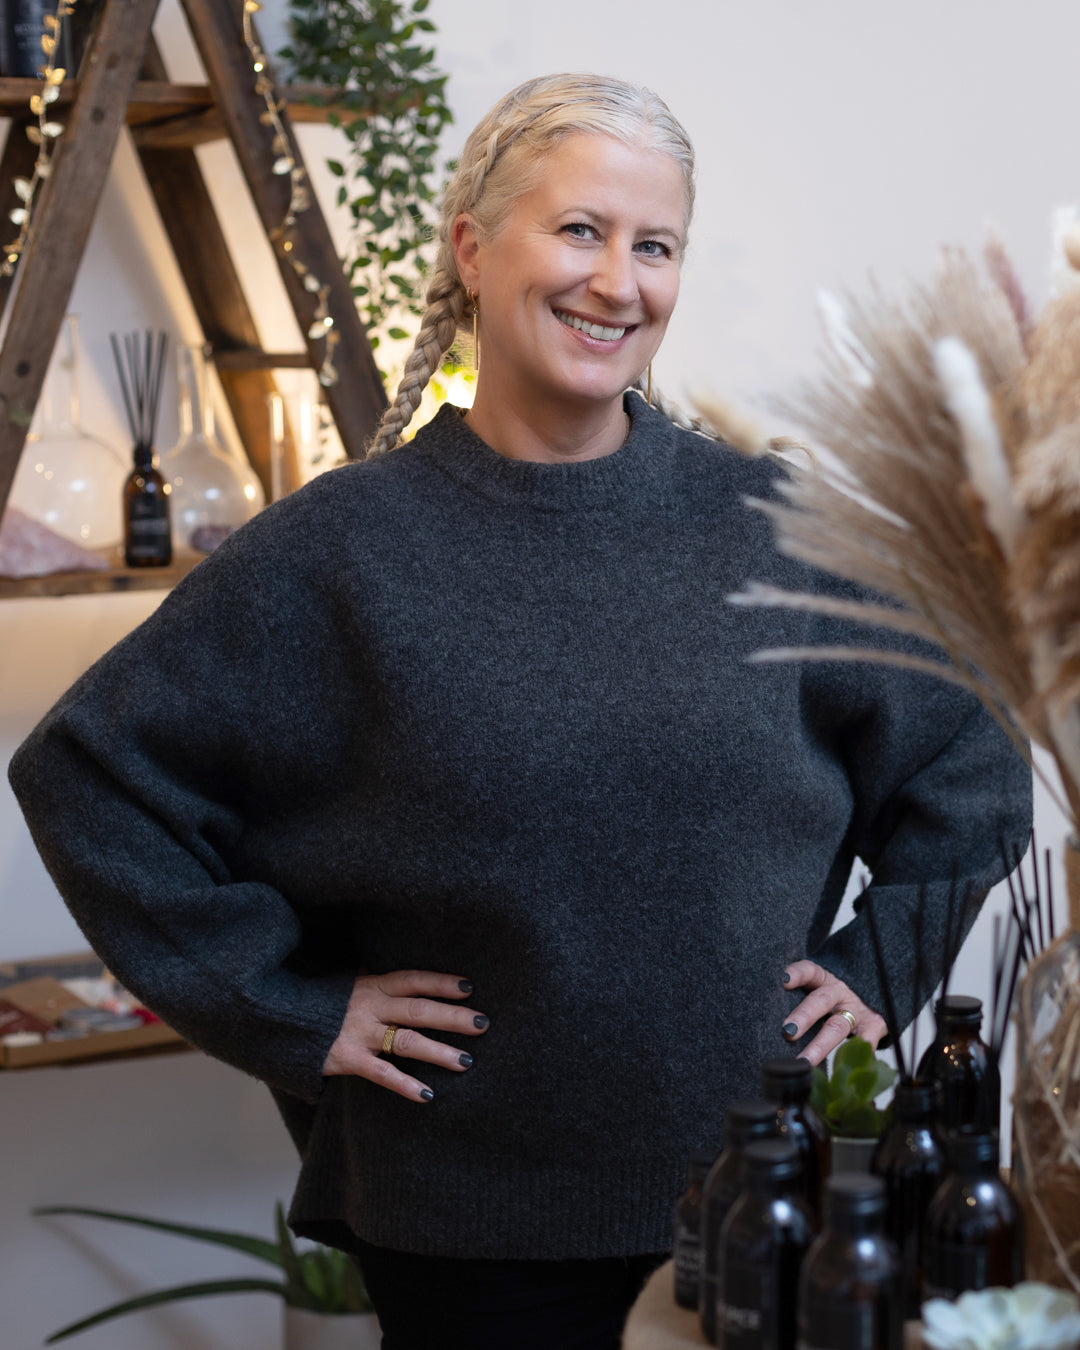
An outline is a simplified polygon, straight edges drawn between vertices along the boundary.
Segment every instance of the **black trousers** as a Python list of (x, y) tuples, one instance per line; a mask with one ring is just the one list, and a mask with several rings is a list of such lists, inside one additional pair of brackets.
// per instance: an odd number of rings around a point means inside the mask
[(360, 1243), (355, 1254), (365, 1277), (383, 1331), (382, 1350), (618, 1350), (627, 1313), (649, 1275), (668, 1257), (666, 1253), (620, 1258), (557, 1261), (456, 1259), (419, 1256)]

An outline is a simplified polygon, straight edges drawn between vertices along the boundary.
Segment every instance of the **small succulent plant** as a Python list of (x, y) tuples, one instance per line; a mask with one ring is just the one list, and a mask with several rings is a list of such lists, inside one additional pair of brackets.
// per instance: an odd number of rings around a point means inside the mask
[(995, 1288), (965, 1293), (955, 1302), (939, 1299), (930, 1300), (922, 1305), (923, 1339), (929, 1350), (1069, 1350), (1080, 1345), (1080, 1303), (1075, 1295), (1037, 1282), (1025, 1282), (1011, 1289)]
[(888, 1111), (877, 1108), (874, 1101), (894, 1083), (897, 1073), (887, 1062), (875, 1055), (873, 1047), (860, 1037), (851, 1037), (835, 1051), (830, 1074), (820, 1067), (814, 1070), (811, 1104), (834, 1134), (849, 1137), (879, 1137), (888, 1121)]

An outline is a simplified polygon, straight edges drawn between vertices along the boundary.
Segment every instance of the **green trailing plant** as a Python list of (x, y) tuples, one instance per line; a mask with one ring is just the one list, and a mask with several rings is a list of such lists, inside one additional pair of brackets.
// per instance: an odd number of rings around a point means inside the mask
[(433, 203), (440, 185), (437, 180), (439, 136), (452, 117), (445, 99), (446, 76), (434, 67), (434, 49), (424, 43), (436, 27), (425, 15), (430, 0), (290, 0), (290, 42), (278, 53), (292, 70), (292, 79), (333, 92), (329, 122), (343, 131), (349, 149), (346, 157), (326, 161), (339, 182), (336, 201), (352, 213), (351, 246), (344, 265), (374, 349), (383, 337), (405, 339), (409, 334), (394, 321), (408, 314), (421, 314), (423, 279), (427, 270), (426, 248), (433, 237)]
[(102, 1219), (151, 1229), (235, 1250), (279, 1268), (282, 1279), (236, 1277), (210, 1280), (162, 1289), (114, 1304), (51, 1334), (45, 1344), (51, 1344), (106, 1321), (128, 1313), (183, 1300), (228, 1293), (269, 1292), (281, 1298), (288, 1306), (330, 1314), (360, 1313), (374, 1311), (360, 1271), (353, 1260), (341, 1251), (318, 1245), (300, 1250), (293, 1242), (280, 1203), (275, 1209), (276, 1241), (228, 1231), (181, 1224), (126, 1213), (73, 1206), (50, 1206), (32, 1210), (37, 1216), (72, 1215)]
[(879, 1137), (889, 1120), (889, 1109), (878, 1109), (875, 1103), (877, 1098), (892, 1086), (896, 1078), (896, 1071), (885, 1061), (875, 1055), (873, 1047), (862, 1038), (853, 1037), (846, 1040), (835, 1052), (830, 1073), (819, 1067), (814, 1070), (811, 1103), (833, 1134), (848, 1137)]

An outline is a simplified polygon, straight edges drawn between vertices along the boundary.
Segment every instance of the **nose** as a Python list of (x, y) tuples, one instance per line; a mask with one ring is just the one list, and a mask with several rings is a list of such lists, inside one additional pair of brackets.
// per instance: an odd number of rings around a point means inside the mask
[(595, 254), (595, 264), (589, 288), (613, 309), (625, 308), (636, 301), (639, 293), (633, 255), (626, 245), (610, 241)]

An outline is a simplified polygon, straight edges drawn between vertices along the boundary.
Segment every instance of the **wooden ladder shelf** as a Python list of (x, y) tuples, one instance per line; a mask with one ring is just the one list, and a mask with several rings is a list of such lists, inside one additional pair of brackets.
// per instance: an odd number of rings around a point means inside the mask
[[(251, 55), (244, 41), (243, 0), (180, 0), (207, 75), (208, 86), (171, 85), (151, 32), (159, 0), (104, 0), (75, 81), (65, 81), (57, 108), (66, 125), (38, 199), (15, 285), (0, 277), (0, 306), (11, 306), (0, 352), (0, 516), (7, 501), (121, 131), (129, 124), (140, 160), (248, 457), (267, 489), (270, 477), (270, 427), (267, 402), (275, 387), (272, 370), (300, 366), (321, 369), (326, 339), (310, 337), (319, 299), (303, 285), (302, 269), (329, 288), (327, 302), (337, 340), (333, 363), (340, 376), (324, 393), (347, 455), (359, 457), (386, 404), (382, 382), (324, 216), (314, 196), (289, 229), (287, 250), (278, 236), (290, 201), (290, 175), (275, 174), (274, 128), (265, 123), (266, 102), (255, 86)], [(265, 353), (195, 153), (193, 146), (226, 135), (231, 141), (306, 346), (302, 353)], [(0, 80), (0, 112), (13, 118), (0, 164), (0, 219), (18, 204), (13, 179), (31, 176), (37, 151), (26, 136), (29, 96), (40, 88), (37, 80)], [(160, 586), (175, 578), (122, 572), (88, 573), (61, 583), (0, 582), (0, 595)], [(295, 166), (304, 164), (286, 106), (279, 115)]]

